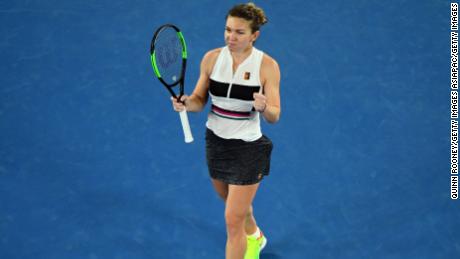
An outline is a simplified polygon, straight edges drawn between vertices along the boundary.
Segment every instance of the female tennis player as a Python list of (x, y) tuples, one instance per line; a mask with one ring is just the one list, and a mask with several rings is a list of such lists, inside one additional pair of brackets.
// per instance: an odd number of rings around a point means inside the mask
[(192, 95), (181, 98), (185, 105), (172, 98), (173, 106), (176, 111), (186, 110), (192, 112), (199, 112), (204, 108), (210, 95), (212, 105), (208, 116), (206, 138), (206, 152), (208, 168), (214, 188), (225, 203), (225, 219), (227, 232), (226, 259), (250, 259), (259, 258), (259, 253), (268, 241), (258, 227), (253, 212), (252, 203), (261, 180), (269, 173), (272, 141), (261, 133), (260, 116), (270, 123), (276, 123), (280, 116), (280, 96), (279, 92), (280, 72), (277, 61), (253, 46), (260, 34), (259, 30), (267, 21), (263, 10), (252, 3), (235, 5), (227, 14), (224, 37), (226, 46), (208, 51), (202, 59), (199, 78)]

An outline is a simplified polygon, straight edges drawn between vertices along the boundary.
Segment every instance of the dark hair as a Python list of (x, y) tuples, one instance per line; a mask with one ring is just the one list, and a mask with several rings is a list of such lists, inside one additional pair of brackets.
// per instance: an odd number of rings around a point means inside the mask
[(253, 33), (259, 30), (261, 26), (265, 24), (268, 21), (263, 10), (262, 9), (251, 2), (248, 3), (235, 5), (228, 13), (226, 17), (226, 19), (230, 16), (235, 17), (242, 18), (250, 22), (251, 32)]

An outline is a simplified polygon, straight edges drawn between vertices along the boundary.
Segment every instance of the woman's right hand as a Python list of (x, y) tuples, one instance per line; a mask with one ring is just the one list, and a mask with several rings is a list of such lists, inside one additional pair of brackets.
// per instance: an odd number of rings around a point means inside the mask
[(180, 97), (181, 102), (177, 101), (177, 99), (173, 97), (171, 97), (171, 100), (173, 105), (173, 109), (178, 112), (180, 112), (186, 109), (185, 105), (184, 105), (189, 96), (186, 95), (184, 95)]

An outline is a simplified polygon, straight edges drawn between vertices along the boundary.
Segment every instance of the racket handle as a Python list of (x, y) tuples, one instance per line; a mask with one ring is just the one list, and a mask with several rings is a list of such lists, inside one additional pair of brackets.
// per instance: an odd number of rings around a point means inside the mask
[(179, 112), (181, 122), (186, 143), (190, 143), (194, 140), (192, 135), (190, 126), (186, 110), (182, 110), (184, 111)]

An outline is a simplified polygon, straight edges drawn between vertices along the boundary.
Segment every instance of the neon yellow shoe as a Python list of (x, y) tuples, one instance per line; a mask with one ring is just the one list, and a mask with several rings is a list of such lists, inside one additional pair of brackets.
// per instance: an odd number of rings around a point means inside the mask
[(257, 238), (247, 236), (247, 244), (246, 253), (244, 259), (259, 259), (260, 250), (260, 246), (259, 242)]
[(244, 259), (259, 259), (260, 252), (263, 250), (267, 243), (267, 240), (263, 234), (261, 230), (260, 232), (260, 236), (257, 238), (252, 237), (248, 236), (247, 239), (247, 246), (246, 253)]

